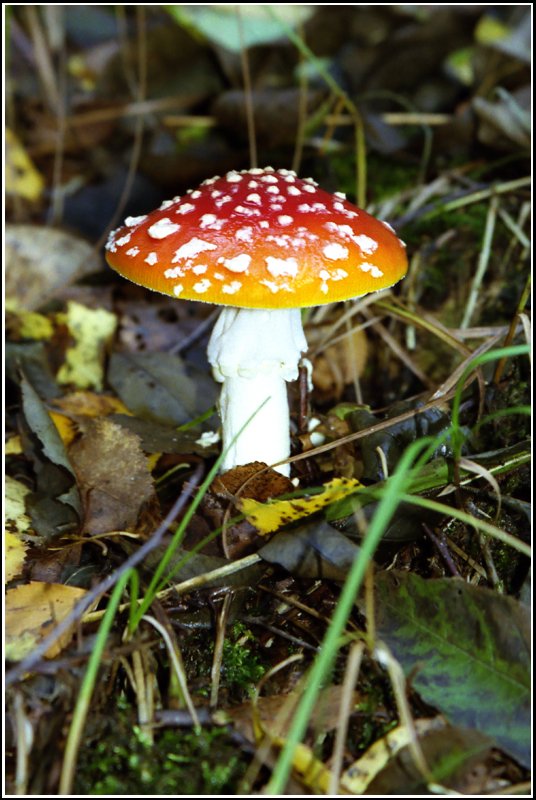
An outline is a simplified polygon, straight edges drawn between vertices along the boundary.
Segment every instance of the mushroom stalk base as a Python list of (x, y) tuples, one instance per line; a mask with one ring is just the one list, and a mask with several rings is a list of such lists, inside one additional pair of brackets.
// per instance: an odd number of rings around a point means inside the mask
[[(223, 471), (258, 460), (270, 464), (285, 460), (290, 454), (289, 413), (286, 382), (297, 378), (299, 358), (307, 348), (299, 309), (253, 310), (230, 307), (223, 310), (214, 328), (208, 347), (208, 355), (215, 379), (223, 384), (219, 403), (222, 428), (223, 447), (225, 454), (221, 467)], [(276, 467), (279, 472), (288, 476), (291, 465), (283, 464)]]

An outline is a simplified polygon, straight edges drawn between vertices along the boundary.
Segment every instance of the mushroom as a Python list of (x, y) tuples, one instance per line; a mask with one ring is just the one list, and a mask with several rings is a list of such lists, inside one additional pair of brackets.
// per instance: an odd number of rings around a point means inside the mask
[[(219, 405), (225, 454), (221, 470), (256, 461), (272, 464), (286, 460), (290, 453), (289, 413), (286, 382), (296, 379), (301, 355), (307, 348), (301, 321), (301, 308), (346, 300), (391, 286), (404, 276), (408, 267), (404, 246), (391, 227), (348, 202), (340, 192), (333, 195), (319, 188), (315, 180), (299, 178), (287, 169), (255, 168), (205, 180), (198, 189), (166, 201), (149, 215), (126, 218), (124, 226), (112, 232), (106, 245), (106, 259), (112, 268), (135, 283), (178, 298), (224, 305), (208, 344), (208, 357), (215, 379), (223, 384)], [(289, 464), (278, 464), (278, 472), (289, 476)]]

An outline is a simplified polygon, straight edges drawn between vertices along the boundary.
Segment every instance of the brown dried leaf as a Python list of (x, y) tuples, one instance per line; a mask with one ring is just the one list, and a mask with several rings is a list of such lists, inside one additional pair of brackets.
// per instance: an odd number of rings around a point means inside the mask
[(83, 423), (84, 436), (72, 445), (69, 453), (77, 475), (85, 506), (85, 519), (84, 530), (92, 535), (115, 530), (136, 530), (143, 505), (156, 498), (147, 458), (142, 450), (139, 438), (105, 417), (96, 420), (90, 419)]

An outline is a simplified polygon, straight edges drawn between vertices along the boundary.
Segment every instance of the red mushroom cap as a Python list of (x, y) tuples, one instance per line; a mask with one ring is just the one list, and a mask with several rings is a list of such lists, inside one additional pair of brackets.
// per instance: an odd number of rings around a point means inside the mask
[(111, 267), (133, 282), (162, 293), (186, 299), (245, 308), (286, 308), (314, 306), (348, 299), (392, 286), (407, 273), (407, 259), (404, 245), (387, 223), (381, 222), (345, 200), (343, 195), (326, 193), (311, 179), (300, 180), (292, 171), (256, 168), (206, 180), (198, 189), (164, 203), (149, 215), (127, 218), (124, 226), (111, 233), (106, 248), (106, 258)]

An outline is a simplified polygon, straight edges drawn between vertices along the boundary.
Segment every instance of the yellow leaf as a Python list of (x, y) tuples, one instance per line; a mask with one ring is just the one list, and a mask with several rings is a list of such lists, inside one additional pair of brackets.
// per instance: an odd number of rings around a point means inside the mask
[(77, 415), (82, 415), (92, 417), (97, 417), (106, 416), (112, 414), (124, 414), (131, 415), (131, 413), (122, 402), (118, 398), (106, 395), (101, 395), (85, 391), (77, 391), (53, 400), (53, 404), (66, 416)]
[(18, 196), (31, 201), (39, 200), (44, 188), (44, 179), (38, 171), (17, 136), (8, 128), (6, 132), (6, 158), (5, 185), (7, 194)]
[(49, 414), (64, 444), (67, 446), (72, 443), (76, 437), (76, 427), (73, 421), (64, 415), (54, 411), (48, 411)]
[(26, 513), (25, 498), (30, 493), (30, 489), (22, 483), (9, 476), (5, 477), (5, 506), (4, 510), (5, 528), (15, 534), (22, 534), (30, 530), (31, 526), (31, 522)]
[(19, 308), (15, 298), (8, 298), (6, 301), (6, 328), (11, 335), (19, 339), (41, 340), (51, 338), (54, 332), (54, 327), (48, 317), (37, 312), (29, 311)]
[(25, 554), (27, 547), (21, 539), (11, 532), (7, 531), (5, 533), (5, 582), (9, 582), (20, 574), (25, 558)]
[[(340, 786), (351, 794), (362, 795), (372, 781), (394, 756), (404, 747), (412, 741), (412, 731), (405, 725), (399, 725), (371, 745), (360, 758), (347, 769), (341, 777)], [(429, 731), (442, 729), (446, 724), (445, 720), (440, 717), (415, 720), (414, 725), (417, 735), (421, 736)]]
[(57, 378), (60, 383), (70, 383), (82, 389), (93, 387), (101, 390), (103, 382), (103, 368), (105, 349), (106, 345), (114, 334), (117, 322), (115, 315), (103, 309), (92, 310), (76, 302), (69, 302), (67, 312), (57, 316), (66, 323), (75, 342), (73, 346), (67, 350), (65, 362), (57, 373)]
[(255, 526), (260, 534), (268, 534), (289, 523), (311, 515), (358, 490), (362, 485), (356, 479), (336, 478), (324, 485), (322, 492), (309, 496), (288, 500), (281, 500), (275, 499), (265, 503), (245, 498), (237, 501), (238, 508), (246, 517), (251, 524)]
[[(20, 660), (29, 654), (46, 635), (71, 612), (77, 602), (86, 594), (86, 590), (59, 584), (52, 584), (34, 581), (28, 584), (21, 585), (7, 591), (5, 599), (5, 644), (6, 656), (12, 660)], [(51, 658), (58, 654), (70, 641), (76, 623), (73, 624), (46, 653), (46, 657)]]
[(4, 451), (5, 455), (18, 455), (23, 453), (22, 443), (20, 435), (14, 435), (10, 436), (5, 445)]

